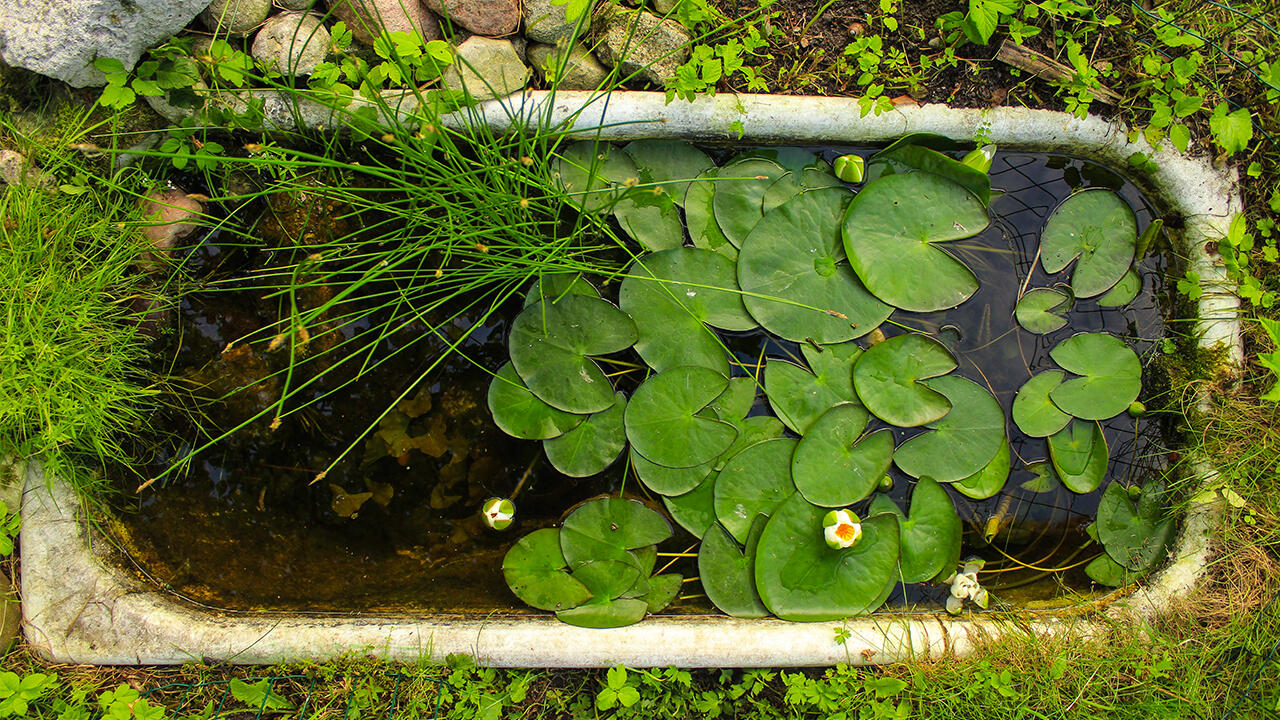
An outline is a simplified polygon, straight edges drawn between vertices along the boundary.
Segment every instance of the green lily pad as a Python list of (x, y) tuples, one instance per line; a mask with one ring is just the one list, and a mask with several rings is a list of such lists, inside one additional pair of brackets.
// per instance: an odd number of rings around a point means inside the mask
[(509, 361), (502, 366), (491, 381), (487, 397), (488, 406), (496, 425), (506, 433), (515, 437), (534, 440), (556, 438), (580, 425), (587, 416), (565, 412), (548, 405), (530, 392)]
[(869, 506), (872, 514), (887, 512), (899, 517), (901, 549), (900, 566), (902, 583), (924, 582), (955, 571), (960, 556), (962, 525), (951, 498), (939, 483), (928, 478), (918, 481), (911, 495), (909, 514), (904, 516), (900, 508), (886, 495), (878, 494)]
[(962, 494), (972, 499), (981, 500), (992, 497), (1000, 492), (1004, 487), (1008, 479), (1011, 467), (1011, 450), (1007, 437), (1002, 443), (994, 458), (981, 470), (973, 475), (954, 482), (951, 486)]
[(702, 539), (697, 558), (699, 577), (709, 600), (721, 611), (734, 617), (749, 618), (766, 617), (769, 613), (755, 589), (754, 565), (759, 541), (767, 521), (766, 516), (757, 516), (750, 527), (744, 549), (740, 547), (727, 530), (718, 523), (712, 524)]
[(1138, 295), (1142, 288), (1142, 280), (1136, 271), (1130, 269), (1114, 286), (1097, 300), (1100, 307), (1122, 307), (1133, 301)]
[(675, 600), (683, 585), (683, 576), (675, 573), (668, 573), (648, 578), (649, 592), (643, 598), (647, 603), (649, 614), (655, 614), (666, 608)]
[(683, 205), (692, 180), (708, 170), (715, 168), (714, 162), (708, 155), (687, 142), (669, 140), (643, 139), (630, 142), (622, 149), (630, 156), (638, 170), (641, 182), (648, 184), (658, 183), (663, 192), (677, 203)]
[(1026, 464), (1025, 469), (1033, 473), (1035, 477), (1022, 483), (1021, 488), (1036, 493), (1045, 493), (1055, 491), (1062, 487), (1053, 468), (1052, 462), (1044, 460), (1038, 460)]
[(785, 428), (777, 418), (769, 416), (756, 416), (743, 419), (732, 424), (738, 429), (738, 436), (730, 447), (715, 462), (715, 470), (719, 472), (739, 453), (755, 445), (771, 440), (783, 437), (785, 433)]
[(841, 619), (869, 611), (896, 574), (900, 547), (897, 518), (889, 514), (878, 515), (862, 520), (862, 540), (849, 549), (831, 549), (825, 542), (821, 520), (829, 510), (810, 504), (797, 492), (775, 509), (762, 535), (757, 549), (755, 569), (756, 587), (765, 606), (781, 619), (799, 621), (828, 621)]
[(718, 521), (740, 542), (744, 542), (756, 515), (770, 515), (776, 505), (791, 495), (796, 489), (791, 476), (791, 462), (797, 443), (793, 438), (778, 438), (756, 444), (734, 455), (716, 477), (714, 492), (714, 505)]
[(1019, 299), (1015, 308), (1015, 316), (1019, 325), (1027, 331), (1039, 334), (1047, 334), (1059, 329), (1067, 324), (1067, 320), (1062, 314), (1069, 310), (1072, 300), (1070, 295), (1054, 288), (1035, 288), (1028, 291)]
[(633, 449), (630, 454), (630, 461), (637, 475), (647, 488), (656, 493), (669, 496), (681, 495), (690, 491), (702, 483), (713, 471), (718, 458), (713, 459), (692, 467), (682, 468), (671, 468), (651, 462)]
[[(1096, 422), (1073, 420), (1071, 424), (1058, 433), (1049, 437), (1050, 459), (1057, 479), (1071, 491), (1082, 494), (1094, 491), (1105, 478), (1109, 459), (1109, 452), (1104, 434), (1100, 425)], [(1080, 464), (1083, 456), (1084, 464)]]
[(641, 576), (641, 570), (633, 564), (611, 560), (593, 560), (576, 564), (570, 574), (591, 591), (593, 599), (597, 601), (609, 600), (619, 597), (633, 587)]
[(605, 602), (585, 604), (569, 610), (563, 610), (556, 613), (558, 619), (568, 624), (582, 627), (599, 629), (621, 627), (634, 624), (644, 619), (648, 611), (648, 604), (645, 600), (633, 599), (618, 599)]
[(947, 374), (956, 368), (955, 359), (942, 344), (924, 335), (908, 333), (890, 338), (873, 346), (865, 352), (854, 367), (854, 385), (858, 396), (870, 412), (885, 422), (898, 427), (915, 427), (938, 420), (952, 410), (952, 404), (943, 394), (925, 385), (920, 381)]
[(757, 388), (756, 381), (750, 377), (737, 377), (730, 379), (727, 387), (720, 395), (707, 406), (715, 415), (718, 419), (733, 424), (745, 419), (755, 402)]
[(954, 307), (973, 295), (979, 289), (976, 277), (966, 265), (938, 246), (943, 243), (973, 236), (985, 229), (989, 222), (985, 206), (964, 187), (932, 173), (913, 172), (886, 176), (868, 183), (848, 205), (843, 224), (844, 246), (852, 268), (867, 289), (884, 303), (909, 311), (928, 312)]
[(987, 174), (939, 152), (935, 149), (918, 144), (898, 142), (872, 157), (871, 163), (886, 163), (897, 173), (916, 171), (931, 173), (947, 179), (965, 188), (986, 206), (990, 204), (991, 190), (990, 178)]
[(870, 333), (888, 317), (892, 309), (869, 294), (847, 264), (841, 249), (840, 228), (843, 207), (852, 194), (842, 187), (803, 192), (763, 217), (740, 246), (738, 277), (747, 310), (765, 328), (782, 337), (800, 342), (810, 339), (819, 343), (838, 343)]
[(671, 198), (655, 194), (651, 189), (631, 189), (614, 206), (614, 215), (622, 229), (643, 248), (650, 251), (658, 251), (681, 247), (684, 242), (684, 228), (678, 208)]
[(929, 387), (943, 394), (952, 405), (952, 410), (942, 419), (928, 425), (933, 431), (919, 434), (905, 441), (894, 453), (893, 462), (906, 474), (922, 479), (928, 477), (940, 482), (954, 482), (966, 478), (983, 469), (995, 456), (1006, 439), (1004, 413), (999, 403), (987, 389), (970, 380), (957, 376), (942, 376), (926, 381)]
[(820, 351), (806, 344), (800, 349), (814, 372), (810, 372), (799, 366), (773, 357), (767, 360), (764, 373), (766, 395), (775, 413), (784, 424), (798, 434), (803, 435), (818, 418), (834, 405), (844, 402), (859, 402), (853, 387), (852, 369), (864, 352), (855, 343), (844, 343), (836, 345), (827, 345)]
[(583, 583), (569, 575), (566, 561), (560, 546), (559, 530), (552, 528), (544, 528), (528, 534), (515, 543), (504, 557), (502, 569), (504, 578), (514, 594), (526, 604), (539, 609), (552, 611), (576, 607), (591, 599), (592, 593)]
[(761, 158), (743, 158), (731, 162), (721, 167), (717, 175), (712, 205), (715, 219), (724, 235), (735, 247), (741, 248), (743, 242), (762, 216), (763, 197), (771, 184), (787, 172), (780, 164)]
[(626, 551), (661, 542), (671, 535), (672, 529), (668, 521), (659, 513), (639, 502), (618, 497), (607, 497), (586, 501), (565, 518), (560, 531), (560, 543), (565, 560), (572, 566), (593, 560), (617, 560), (636, 564), (635, 558)]
[(523, 307), (527, 307), (542, 300), (558, 301), (567, 294), (577, 294), (599, 298), (599, 291), (579, 273), (573, 272), (548, 272), (540, 276), (533, 284), (524, 299)]
[(1076, 193), (1061, 203), (1049, 217), (1041, 234), (1041, 262), (1046, 272), (1053, 274), (1061, 271), (1075, 259), (1079, 258), (1072, 272), (1072, 288), (1078, 297), (1091, 297), (1104, 292), (1116, 284), (1130, 267), (1134, 259), (1137, 239), (1136, 220), (1132, 211), (1120, 196), (1108, 190), (1095, 189)]
[(629, 316), (607, 301), (583, 295), (567, 295), (557, 302), (542, 301), (525, 308), (513, 322), (510, 337), (511, 363), (531, 392), (548, 404), (563, 411), (581, 414), (600, 412), (614, 404), (614, 392), (609, 380), (589, 356), (608, 354), (626, 349), (636, 342), (636, 326)]
[(1061, 411), (1050, 399), (1050, 392), (1060, 385), (1065, 375), (1061, 370), (1049, 370), (1037, 374), (1021, 386), (1013, 402), (1011, 414), (1015, 423), (1024, 434), (1033, 437), (1047, 437), (1063, 429), (1071, 421), (1071, 416)]
[(1085, 572), (1091, 579), (1100, 584), (1115, 587), (1119, 587), (1131, 584), (1141, 578), (1146, 573), (1138, 572), (1131, 572), (1116, 562), (1104, 551), (1092, 561), (1085, 566)]
[(714, 488), (718, 473), (713, 472), (691, 491), (678, 496), (663, 496), (663, 503), (674, 521), (695, 537), (702, 538), (709, 527), (717, 522), (714, 503)]
[(728, 385), (727, 377), (707, 368), (685, 366), (674, 368), (650, 377), (635, 390), (623, 419), (627, 437), (637, 452), (653, 462), (670, 467), (692, 467), (711, 460), (727, 450), (737, 436), (737, 431), (731, 424), (698, 415), (699, 411), (716, 398)]
[(1154, 483), (1145, 488), (1136, 505), (1130, 499), (1127, 491), (1120, 483), (1114, 482), (1107, 487), (1099, 503), (1097, 515), (1097, 529), (1099, 538), (1111, 558), (1126, 569), (1140, 573), (1148, 572), (1162, 561), (1174, 529), (1173, 518), (1162, 518), (1162, 485)]
[(544, 450), (549, 461), (560, 472), (571, 477), (588, 477), (603, 471), (616, 460), (626, 446), (623, 420), (627, 402), (624, 394), (616, 393), (614, 406), (604, 411), (593, 414), (575, 428), (556, 438), (544, 440)]
[(761, 205), (762, 213), (765, 214), (778, 207), (797, 195), (804, 190), (800, 183), (797, 172), (789, 171), (771, 183), (763, 196)]
[(566, 193), (566, 200), (572, 205), (585, 212), (595, 212), (612, 206), (625, 191), (624, 184), (630, 179), (639, 180), (639, 171), (627, 153), (616, 151), (609, 143), (584, 141), (570, 144), (561, 148), (555, 164), (556, 177), (560, 188)]
[(713, 204), (715, 189), (715, 180), (720, 168), (711, 168), (699, 175), (695, 182), (690, 183), (684, 199), (685, 219), (690, 239), (695, 247), (711, 250), (726, 256), (731, 260), (736, 260), (738, 253), (737, 247), (731, 243), (721, 230), (714, 217)]
[(1092, 420), (1108, 419), (1125, 411), (1138, 396), (1141, 389), (1141, 364), (1136, 354), (1119, 339), (1107, 333), (1079, 333), (1061, 342), (1050, 351), (1051, 358), (1063, 369), (1084, 377), (1067, 380), (1050, 392), (1050, 399), (1064, 412), (1081, 419)]
[(791, 470), (795, 486), (808, 501), (816, 505), (836, 508), (851, 505), (870, 495), (889, 468), (894, 450), (893, 433), (887, 429), (863, 435), (869, 414), (859, 405), (845, 403), (834, 406), (813, 423), (796, 447)]

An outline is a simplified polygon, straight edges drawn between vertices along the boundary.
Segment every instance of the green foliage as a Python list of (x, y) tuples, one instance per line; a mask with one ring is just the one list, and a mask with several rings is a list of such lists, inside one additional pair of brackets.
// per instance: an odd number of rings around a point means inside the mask
[(14, 541), (18, 536), (20, 528), (20, 517), (17, 510), (10, 512), (6, 504), (0, 500), (0, 558), (4, 558), (12, 553), (14, 549)]
[(640, 700), (640, 695), (626, 669), (620, 665), (608, 669), (603, 687), (597, 695), (595, 701), (596, 708), (600, 710), (608, 710), (615, 707), (630, 708)]
[(0, 671), (0, 717), (26, 717), (29, 705), (51, 690), (58, 687), (57, 674), (33, 673), (23, 676), (7, 671)]
[(104, 720), (161, 720), (166, 717), (167, 712), (164, 706), (152, 704), (149, 699), (141, 697), (139, 691), (125, 684), (121, 684), (112, 690), (106, 690), (98, 697), (97, 702), (103, 714)]
[(270, 680), (264, 679), (252, 684), (236, 679), (230, 682), (229, 689), (232, 696), (255, 711), (261, 710), (270, 711), (283, 711), (293, 709), (293, 704), (288, 700), (274, 691)]

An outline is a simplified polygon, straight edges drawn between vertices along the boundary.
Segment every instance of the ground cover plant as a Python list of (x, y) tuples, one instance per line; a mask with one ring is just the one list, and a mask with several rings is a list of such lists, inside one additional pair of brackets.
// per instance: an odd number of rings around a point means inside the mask
[[(550, 716), (677, 714), (715, 716), (908, 716), (914, 714), (1008, 716), (1265, 716), (1276, 711), (1275, 668), (1269, 655), (1277, 639), (1270, 588), (1274, 587), (1276, 518), (1274, 404), (1262, 398), (1273, 385), (1271, 318), (1274, 208), (1267, 205), (1276, 189), (1272, 67), (1275, 38), (1262, 7), (1244, 3), (1185, 3), (1008, 3), (920, 9), (907, 4), (779, 3), (742, 28), (708, 40), (711, 52), (694, 53), (701, 67), (737, 65), (734, 40), (751, 49), (755, 78), (736, 67), (718, 80), (688, 90), (751, 88), (853, 92), (868, 96), (867, 112), (889, 112), (896, 103), (938, 98), (983, 104), (999, 100), (1074, 110), (1100, 107), (1095, 94), (1105, 84), (1126, 89), (1117, 111), (1150, 136), (1218, 153), (1245, 170), (1246, 213), (1218, 246), (1259, 321), (1249, 325), (1250, 361), (1242, 382), (1214, 386), (1211, 414), (1200, 418), (1187, 406), (1189, 437), (1225, 461), (1217, 493), (1228, 501), (1223, 543), (1205, 590), (1149, 629), (1120, 628), (1102, 643), (1067, 647), (1051, 642), (986, 647), (977, 657), (870, 673), (844, 668), (821, 674), (763, 671), (722, 674), (624, 670), (595, 673), (504, 672), (463, 667), (422, 671), (453, 683), (442, 693), (432, 682), (409, 694), (420, 705), (398, 706), (383, 668), (350, 682), (335, 676), (340, 666), (308, 670), (334, 698), (357, 697), (350, 706), (363, 709), (410, 707), (421, 716), (440, 710), (460, 717), (509, 712)], [(45, 666), (20, 653), (5, 660), (20, 676), (4, 699), (21, 696), (42, 717), (60, 716), (71, 707), (96, 715), (115, 708), (119, 683), (158, 686), (168, 679), (203, 681), (211, 673), (257, 687), (258, 680), (237, 672), (190, 668), (168, 675), (155, 670), (89, 672)], [(996, 43), (1009, 37), (1059, 57), (1072, 71), (1057, 81), (1018, 76), (989, 58)], [(1069, 294), (1063, 287), (1023, 314), (1043, 322)], [(1116, 496), (1112, 511), (1141, 519), (1144, 509)], [(124, 703), (124, 713), (154, 712), (150, 706)], [(272, 697), (241, 688), (237, 700)], [(285, 701), (301, 708), (301, 693), (285, 691)], [(1197, 294), (1196, 278), (1186, 277), (1186, 294)], [(169, 703), (173, 717), (192, 712)], [(1124, 538), (1111, 538), (1118, 548), (1133, 547)], [(784, 37), (800, 27), (800, 43)], [(1124, 548), (1108, 556), (1132, 557)]]

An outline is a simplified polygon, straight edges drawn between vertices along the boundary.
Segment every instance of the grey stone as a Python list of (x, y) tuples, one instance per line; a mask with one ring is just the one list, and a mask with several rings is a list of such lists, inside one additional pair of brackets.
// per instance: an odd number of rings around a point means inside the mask
[[(562, 90), (595, 90), (602, 84), (608, 75), (608, 70), (584, 45), (576, 44), (569, 48), (567, 60), (563, 60), (563, 45), (531, 44), (528, 51), (530, 65), (550, 83), (555, 82), (557, 68), (562, 70), (556, 86)], [(560, 62), (564, 62), (564, 67), (560, 68)]]
[(242, 36), (249, 33), (265, 21), (273, 9), (271, 0), (212, 0), (201, 14), (201, 20), (207, 28), (220, 35)]
[[(174, 91), (167, 91), (163, 95), (155, 96), (142, 96), (149, 107), (159, 115), (172, 123), (177, 124), (184, 119), (193, 115), (195, 111), (195, 107), (185, 107), (179, 104), (175, 104)], [(203, 80), (197, 80), (192, 89), (198, 96), (203, 97), (208, 90), (207, 85)]]
[(285, 10), (308, 10), (315, 4), (316, 0), (274, 0), (274, 4), (278, 7)]
[(12, 582), (0, 571), (0, 654), (6, 653), (17, 637), (21, 628), (22, 618), (18, 596)]
[(415, 32), (426, 41), (443, 39), (438, 20), (435, 15), (417, 0), (337, 0), (331, 0), (330, 9), (335, 17), (344, 22), (357, 40), (371, 46), (384, 27), (387, 32)]
[(677, 5), (679, 4), (680, 0), (654, 0), (654, 8), (658, 14), (665, 16), (672, 12)]
[(441, 82), (448, 89), (465, 89), (473, 98), (482, 99), (505, 96), (524, 88), (531, 75), (531, 71), (520, 59), (510, 41), (479, 36), (473, 36), (457, 47), (457, 59), (442, 75)]
[(106, 83), (104, 74), (91, 65), (99, 57), (118, 59), (129, 70), (135, 65), (142, 52), (182, 30), (200, 11), (206, 0), (4, 0), (0, 4), (0, 60), (11, 66), (20, 67), (62, 80), (76, 87), (102, 85)]
[(486, 36), (503, 36), (515, 32), (521, 19), (520, 0), (424, 0), (425, 4), (439, 16), (446, 17), (454, 23), (475, 34)]
[(252, 54), (254, 58), (285, 75), (296, 76), (310, 75), (328, 54), (331, 37), (317, 14), (304, 12), (285, 12), (271, 17), (258, 32), (252, 45)]
[(689, 58), (691, 36), (685, 28), (674, 20), (660, 18), (648, 12), (623, 9), (606, 2), (595, 11), (592, 21), (592, 35), (597, 43), (596, 54), (604, 63), (618, 68), (623, 78), (634, 75), (658, 86), (675, 77), (676, 69)]
[[(525, 0), (523, 14), (526, 37), (531, 41), (553, 45), (572, 35), (577, 25), (577, 20), (570, 22), (567, 17), (567, 3), (554, 4), (551, 0)], [(585, 35), (590, 27), (590, 6), (586, 18), (581, 20), (581, 34)]]
[(54, 181), (53, 177), (18, 152), (3, 148), (0, 152), (0, 182), (11, 185), (39, 186), (51, 190)]

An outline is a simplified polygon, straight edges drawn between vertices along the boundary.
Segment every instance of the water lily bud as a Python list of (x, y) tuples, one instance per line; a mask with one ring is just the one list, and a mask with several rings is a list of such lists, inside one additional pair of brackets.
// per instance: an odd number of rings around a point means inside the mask
[(894, 485), (894, 481), (892, 477), (888, 475), (884, 475), (880, 480), (878, 486), (879, 491), (887, 493), (892, 491)]
[(1129, 405), (1128, 412), (1131, 416), (1136, 418), (1144, 416), (1147, 411), (1145, 406), (1142, 402), (1135, 400)]
[(499, 531), (504, 530), (512, 524), (515, 511), (513, 502), (508, 499), (493, 497), (484, 502), (481, 512), (482, 517), (488, 526)]
[(962, 164), (978, 170), (984, 173), (988, 172), (992, 164), (997, 148), (996, 144), (986, 144), (970, 152), (961, 160)]
[(862, 533), (859, 518), (847, 509), (831, 510), (824, 518), (823, 523), (824, 537), (828, 546), (834, 549), (842, 549), (851, 547), (859, 542)]
[(1136, 485), (1132, 485), (1127, 488), (1127, 493), (1130, 499), (1135, 501), (1139, 499), (1141, 495), (1142, 491), (1140, 487)]
[(845, 182), (854, 183), (861, 183), (865, 175), (865, 162), (864, 158), (858, 155), (842, 155), (834, 160), (833, 169), (836, 177)]

